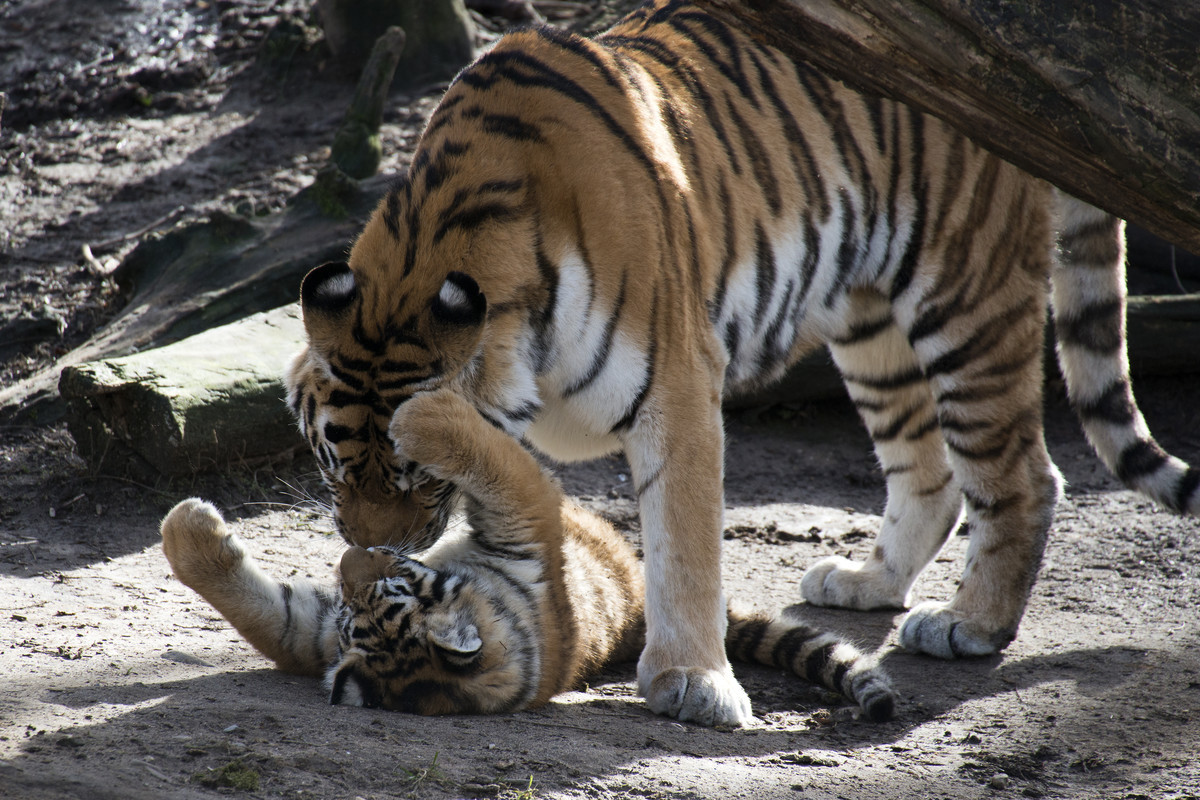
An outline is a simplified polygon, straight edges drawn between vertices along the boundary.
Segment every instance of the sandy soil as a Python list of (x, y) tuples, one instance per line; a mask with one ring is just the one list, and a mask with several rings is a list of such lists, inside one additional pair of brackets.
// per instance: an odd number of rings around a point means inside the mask
[[(898, 615), (823, 611), (796, 605), (802, 569), (824, 553), (866, 554), (883, 505), (883, 483), (860, 425), (846, 403), (787, 406), (729, 415), (725, 578), (729, 594), (762, 610), (793, 609), (884, 651), (903, 700), (895, 722), (859, 722), (826, 693), (764, 668), (737, 668), (755, 704), (755, 726), (718, 733), (650, 715), (634, 695), (632, 664), (612, 671), (539, 711), (492, 718), (427, 718), (327, 706), (316, 681), (279, 674), (170, 573), (158, 543), (157, 522), (173, 502), (196, 493), (219, 503), (261, 560), (277, 573), (327, 579), (342, 547), (313, 498), (321, 492), (305, 459), (230, 475), (148, 485), (91, 473), (49, 408), (40, 419), (0, 429), (0, 798), (362, 797), (717, 798), (1073, 797), (1179, 798), (1200, 796), (1199, 522), (1171, 516), (1119, 487), (1092, 455), (1054, 385), (1047, 406), (1051, 452), (1070, 483), (1021, 635), (1003, 656), (949, 664), (895, 650)], [(18, 380), (83, 339), (121, 303), (113, 288), (78, 255), (87, 242), (101, 262), (120, 257), (146, 233), (220, 209), (250, 214), (279, 207), (321, 164), (351, 87), (322, 69), (319, 45), (281, 72), (254, 62), (255, 49), (280, 12), (305, 6), (299, 2), (107, 2), (67, 6), (65, 0), (23, 0), (0, 5), (0, 85), (9, 95), (0, 148), (0, 381)], [(1200, 464), (1200, 378), (1143, 380), (1137, 387), (1151, 425), (1168, 448)], [(638, 538), (624, 462), (611, 459), (561, 469), (567, 488)], [(434, 94), (398, 96), (385, 121), (386, 170), (402, 166)], [(956, 536), (917, 584), (915, 598), (948, 598), (960, 569), (966, 540)]]

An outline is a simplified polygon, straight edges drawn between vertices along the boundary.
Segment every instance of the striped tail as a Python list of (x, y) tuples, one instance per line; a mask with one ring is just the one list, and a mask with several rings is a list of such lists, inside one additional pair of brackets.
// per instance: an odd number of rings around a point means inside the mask
[(1200, 514), (1200, 471), (1168, 453), (1153, 439), (1133, 396), (1126, 347), (1126, 300), (1124, 222), (1108, 214), (1060, 193), (1059, 259), (1052, 273), (1052, 296), (1059, 361), (1066, 382), (1069, 398), (1095, 451), (1107, 466), (1123, 483), (1177, 513)]
[(853, 646), (832, 634), (798, 622), (791, 622), (762, 615), (744, 616), (730, 612), (726, 640), (727, 653), (731, 659), (749, 663), (758, 663), (790, 671), (814, 683), (830, 689), (857, 703), (872, 721), (884, 721), (892, 718), (897, 699), (889, 678), (875, 657), (866, 655)]

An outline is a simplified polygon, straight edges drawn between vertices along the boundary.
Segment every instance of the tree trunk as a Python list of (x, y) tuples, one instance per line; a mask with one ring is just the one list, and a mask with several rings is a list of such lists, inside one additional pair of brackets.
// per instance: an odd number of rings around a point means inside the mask
[(1116, 215), (1136, 222), (1167, 240), (1200, 253), (1200, 8), (1193, 2), (1154, 0), (1014, 3), (1009, 0), (696, 0), (697, 5), (750, 30), (756, 37), (862, 91), (899, 99), (941, 118), (1011, 162)]
[(462, 0), (317, 0), (327, 43), (337, 59), (348, 68), (358, 70), (364, 65), (374, 43), (390, 25), (401, 27), (408, 36), (395, 73), (397, 83), (409, 88), (451, 79), (472, 58), (474, 51), (474, 26)]

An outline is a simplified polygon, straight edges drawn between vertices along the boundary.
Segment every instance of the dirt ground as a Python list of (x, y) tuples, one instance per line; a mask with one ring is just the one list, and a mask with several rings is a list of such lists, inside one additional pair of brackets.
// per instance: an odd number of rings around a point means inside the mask
[[(425, 718), (327, 705), (317, 682), (276, 672), (170, 572), (159, 546), (158, 520), (178, 499), (197, 494), (217, 502), (259, 558), (276, 573), (328, 579), (342, 546), (317, 502), (322, 492), (306, 458), (224, 475), (146, 484), (91, 472), (51, 408), (0, 429), (0, 798), (204, 798), (227, 795), (299, 798), (748, 798), (1045, 797), (1200, 798), (1200, 580), (1200, 522), (1169, 515), (1119, 486), (1093, 456), (1053, 381), (1047, 407), (1050, 451), (1069, 482), (1022, 631), (1004, 655), (951, 664), (896, 650), (897, 614), (822, 611), (798, 605), (802, 569), (822, 554), (866, 555), (883, 506), (883, 484), (866, 436), (846, 402), (776, 407), (728, 415), (725, 578), (728, 594), (757, 609), (791, 608), (884, 652), (902, 700), (896, 720), (881, 725), (857, 721), (830, 695), (768, 669), (737, 667), (754, 703), (757, 723), (743, 731), (715, 732), (653, 716), (634, 695), (633, 665), (615, 669), (538, 711), (487, 718)], [(352, 87), (324, 65), (319, 42), (281, 67), (256, 60), (261, 41), (283, 12), (307, 12), (304, 2), (168, 0), (0, 0), (0, 90), (9, 94), (0, 132), (0, 382), (16, 381), (42, 368), (104, 323), (122, 301), (102, 273), (144, 236), (219, 209), (252, 215), (278, 209), (321, 165)], [(1152, 428), (1171, 451), (1200, 464), (1200, 377), (1142, 379), (1136, 388)], [(637, 521), (624, 462), (609, 459), (560, 469), (566, 487), (637, 539)], [(383, 128), (387, 171), (402, 167), (438, 91), (396, 96)], [(966, 539), (955, 537), (918, 582), (913, 598), (949, 598), (961, 568)], [(89, 268), (79, 253), (86, 242), (100, 265)]]

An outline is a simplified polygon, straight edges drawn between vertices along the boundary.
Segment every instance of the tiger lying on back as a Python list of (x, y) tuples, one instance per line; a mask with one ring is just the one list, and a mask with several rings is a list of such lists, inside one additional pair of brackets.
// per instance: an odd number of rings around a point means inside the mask
[[(351, 544), (426, 548), (443, 530), (454, 490), (393, 453), (392, 416), (417, 391), (450, 387), (506, 432), (563, 461), (625, 450), (638, 499), (645, 548), (647, 643), (639, 663), (639, 686), (652, 709), (710, 723), (735, 724), (749, 715), (748, 700), (730, 671), (724, 645), (725, 605), (720, 583), (723, 460), (722, 395), (772, 382), (809, 350), (827, 344), (873, 440), (887, 485), (887, 503), (873, 551), (863, 564), (832, 556), (810, 567), (799, 589), (809, 603), (863, 609), (907, 606), (913, 581), (941, 548), (965, 507), (971, 538), (961, 582), (950, 603), (921, 603), (906, 616), (898, 635), (904, 647), (946, 658), (992, 654), (1014, 638), (1039, 567), (1062, 481), (1043, 444), (1042, 359), (1048, 288), (1052, 295), (1059, 354), (1071, 399), (1100, 457), (1125, 482), (1178, 512), (1200, 512), (1200, 474), (1156, 445), (1133, 399), (1125, 354), (1123, 223), (1068, 197), (980, 148), (945, 123), (894, 102), (859, 94), (683, 1), (657, 0), (591, 41), (546, 28), (510, 33), (460, 74), (433, 113), (405, 176), (383, 200), (344, 262), (317, 267), (300, 287), (308, 344), (289, 375), (289, 400), (333, 493), (336, 523)], [(688, 701), (657, 687), (681, 685)]]
[[(263, 574), (211, 505), (194, 499), (178, 504), (162, 523), (163, 549), (177, 577), (208, 600), (258, 649), (285, 670), (325, 676), (331, 702), (426, 714), (507, 712), (544, 704), (555, 694), (574, 688), (607, 663), (635, 658), (644, 643), (642, 571), (629, 544), (607, 522), (569, 501), (518, 442), (490, 425), (458, 395), (443, 391), (415, 396), (398, 412), (392, 426), (398, 452), (421, 463), (430, 475), (456, 486), (466, 499), (469, 529), (446, 534), (426, 552), (409, 558), (389, 548), (349, 548), (340, 562), (341, 596), (308, 584), (280, 583)], [(886, 676), (873, 660), (831, 635), (797, 623), (731, 614), (726, 642), (732, 658), (782, 667), (845, 695), (874, 720), (891, 718), (895, 699)]]

